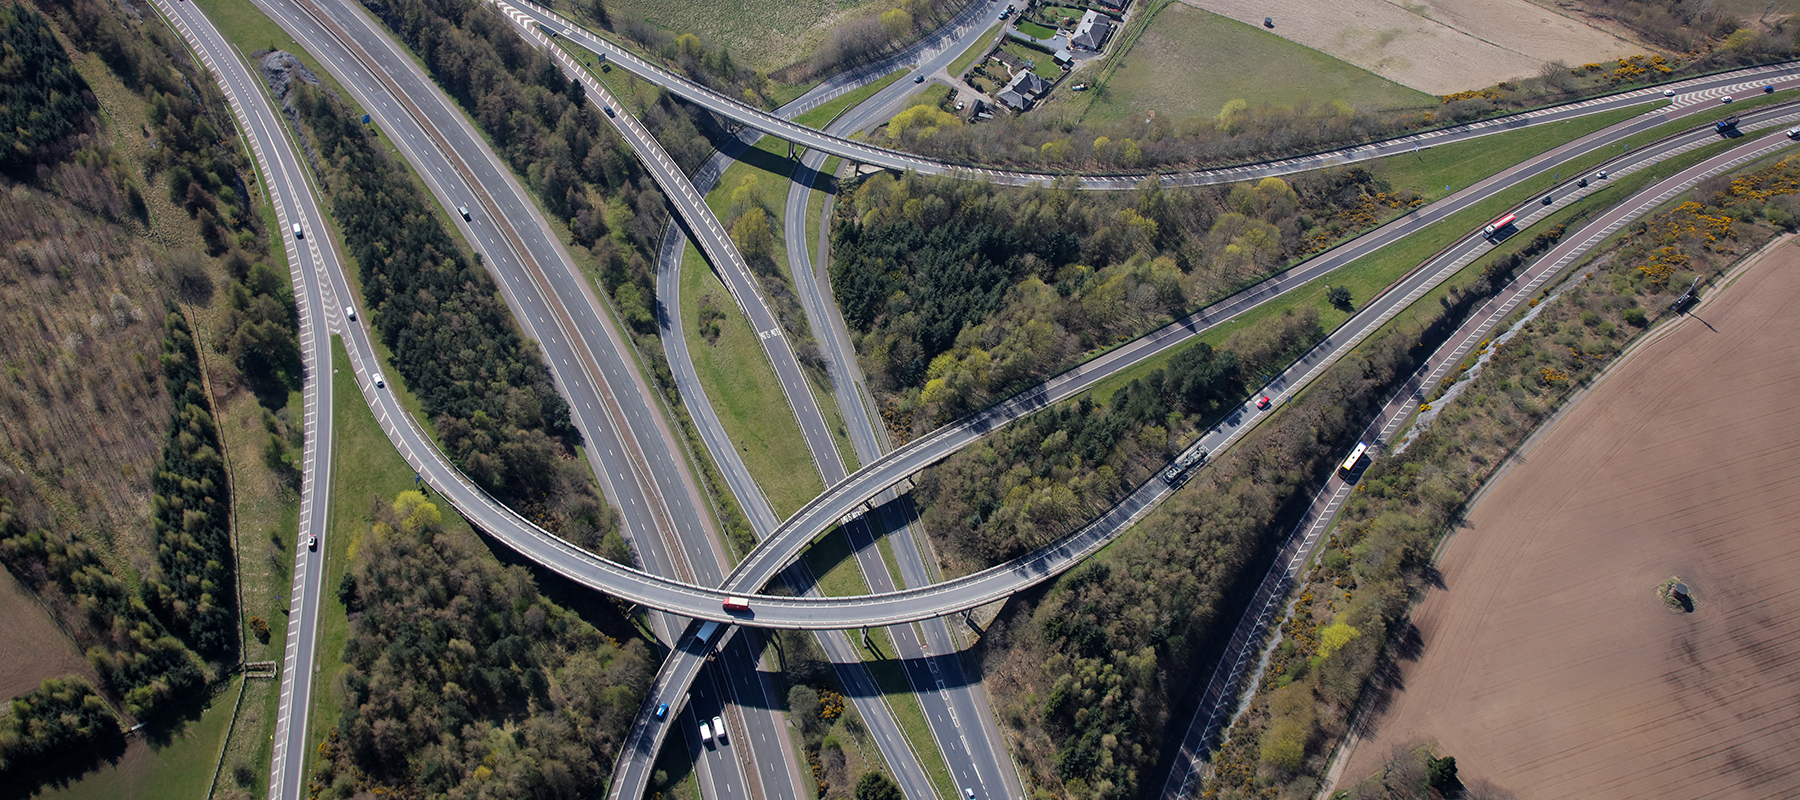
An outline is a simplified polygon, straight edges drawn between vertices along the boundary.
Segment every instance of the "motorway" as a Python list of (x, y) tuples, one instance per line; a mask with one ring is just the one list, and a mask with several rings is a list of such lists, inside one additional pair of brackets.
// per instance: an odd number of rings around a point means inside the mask
[[(337, 309), (344, 307), (336, 298), (353, 297), (330, 239), (329, 228), (317, 208), (278, 123), (242, 65), (209, 25), (184, 31), (224, 84), (240, 116), (245, 118), (244, 127), (278, 197), (300, 198), (306, 208), (294, 214), (278, 205), (284, 232), (291, 216), (314, 235), (299, 242), (289, 241), (292, 264), (307, 264), (297, 251), (303, 246), (311, 251), (313, 271), (299, 270), (296, 289), (304, 307), (310, 376), (324, 375), (322, 365), (330, 365), (329, 340), (312, 332), (323, 330), (319, 315), (342, 321)], [(306, 752), (306, 714), (310, 692), (312, 653), (317, 617), (317, 603), (323, 571), (322, 558), (303, 551), (297, 561), (295, 611), (290, 616), (287, 662), (283, 680), (283, 698), (278, 726), (280, 735), (272, 765), (271, 797), (297, 797), (304, 784), (304, 758), (298, 755)], [(400, 112), (392, 94), (384, 98), (384, 85), (368, 73), (360, 73), (354, 55), (330, 46), (341, 42), (307, 26), (308, 18), (304, 12), (288, 6), (284, 20), (297, 38), (305, 39), (307, 49), (338, 68), (333, 70), (388, 131), (401, 134), (393, 139), (426, 178), (447, 211), (476, 193), (450, 177), (459, 171), (442, 161), (423, 160), (422, 156), (444, 154), (419, 144), (432, 139), (409, 115)], [(344, 325), (348, 348), (364, 389), (384, 428), (411, 457), (412, 463), (430, 473), (432, 467), (443, 467), (445, 462), (388, 393), (373, 386), (368, 376), (377, 369), (374, 352), (361, 325)], [(303, 479), (307, 486), (329, 486), (322, 467), (329, 464), (331, 434), (328, 416), (321, 420), (316, 413), (308, 413), (314, 424), (308, 436), (308, 458)], [(598, 397), (571, 393), (569, 376), (561, 369), (554, 371), (562, 391), (570, 400), (589, 443), (589, 455), (596, 454), (612, 432), (581, 418), (582, 404), (591, 412)], [(477, 219), (469, 225), (470, 239), (486, 255), (489, 265), (503, 266), (512, 252), (497, 243), (500, 238)], [(658, 559), (660, 542), (654, 522), (637, 518), (641, 530), (652, 534), (635, 542), (644, 561), (654, 564)], [(717, 580), (721, 572), (719, 559), (707, 559), (705, 546), (687, 555), (709, 569), (697, 576), (683, 570), (686, 579)], [(329, 381), (314, 381), (308, 409), (329, 408)], [(309, 531), (323, 539), (325, 520), (323, 512), (305, 517), (303, 532)], [(202, 16), (185, 3), (179, 9), (168, 11), (185, 29), (189, 20), (204, 20)], [(519, 294), (508, 292), (514, 308), (549, 305), (543, 298), (526, 295), (523, 306)], [(545, 343), (546, 354), (556, 361), (553, 342), (543, 340), (521, 314), (521, 324)], [(314, 498), (305, 504), (303, 513), (308, 513), (325, 500)], [(519, 272), (514, 271), (512, 287), (504, 279), (499, 281), (503, 290), (516, 287)], [(665, 635), (672, 639), (677, 623), (664, 622)], [(441, 486), (454, 481), (440, 474), (431, 483)], [(632, 391), (623, 393), (642, 402), (643, 392)], [(320, 278), (336, 286), (318, 287)], [(689, 526), (688, 531), (705, 529), (704, 524)], [(730, 780), (725, 784), (743, 786), (743, 780)], [(671, 449), (659, 448), (667, 461)], [(471, 148), (458, 151), (467, 154), (481, 151)], [(622, 508), (633, 502), (626, 494)], [(779, 795), (786, 787), (773, 787)], [(464, 481), (462, 489), (474, 489)], [(608, 487), (616, 493), (618, 483)], [(326, 392), (321, 400), (319, 386)], [(608, 476), (601, 469), (603, 483)], [(627, 476), (619, 474), (621, 484)]]
[[(1741, 144), (1635, 193), (1586, 223), (1529, 265), (1479, 307), (1426, 358), (1377, 413), (1358, 439), (1372, 446), (1371, 460), (1380, 456), (1417, 410), (1421, 401), (1528, 299), (1580, 259), (1627, 225), (1713, 175), (1724, 173), (1792, 146), (1794, 142), (1779, 131)], [(1267, 639), (1269, 631), (1280, 622), (1288, 595), (1308, 566), (1361, 474), (1362, 469), (1348, 478), (1336, 470), (1319, 490), (1273, 562), (1244, 613), (1199, 702), (1160, 795), (1166, 800), (1195, 796), (1208, 766), (1208, 757), (1217, 737), (1243, 714), (1279, 637)], [(1467, 251), (1444, 252), (1429, 269), (1458, 268), (1469, 261)], [(1654, 161), (1622, 162), (1613, 168), (1613, 177), (1622, 177), (1655, 165)], [(1800, 117), (1793, 112), (1743, 129), (1784, 127)], [(1543, 209), (1533, 216), (1548, 217), (1555, 209)], [(1559, 207), (1578, 200), (1579, 194), (1555, 205)]]
[[(378, 409), (378, 414), (383, 420), (384, 425), (389, 431), (390, 435), (397, 439), (408, 440), (406, 445), (401, 448), (417, 466), (423, 467), (422, 473), (430, 473), (435, 485), (465, 490), (474, 488), (467, 481), (444, 466), (441, 456), (430, 449), (428, 441), (418, 434), (417, 429), (411, 423), (410, 418), (405, 418), (405, 414), (399, 410), (390, 393), (375, 391), (373, 386), (367, 386), (365, 381), (365, 389), (371, 396), (371, 400)], [(421, 161), (417, 157), (424, 148), (416, 146), (419, 140), (415, 139), (411, 142), (415, 147), (408, 147), (408, 143), (403, 140), (403, 136), (394, 138), (395, 143), (405, 151), (415, 164), (421, 164), (420, 172), (426, 175), (429, 183), (448, 208), (456, 198), (451, 193), (456, 187), (456, 182), (449, 179), (446, 171), (441, 168), (437, 169), (439, 176), (433, 177), (422, 164), (429, 164), (429, 161)], [(367, 368), (364, 364), (372, 365), (372, 350), (368, 346), (367, 340), (360, 326), (349, 326), (351, 335), (347, 338), (355, 341), (356, 346), (351, 348), (353, 361), (357, 361), (359, 373), (367, 375)], [(396, 109), (386, 108), (380, 110), (390, 112), (385, 115), (381, 115), (383, 128), (390, 131), (403, 131), (408, 128), (404, 123), (404, 115)], [(364, 103), (366, 108), (370, 108), (372, 113), (376, 113), (375, 108), (381, 107), (386, 104), (379, 99), (379, 95), (372, 92), (365, 88), (361, 92), (356, 88), (352, 88), (352, 92), (357, 94)], [(317, 55), (322, 51), (327, 51), (331, 49), (325, 46), (324, 38), (318, 32), (309, 32), (296, 34), (304, 37), (311, 33), (306, 47)], [(416, 68), (408, 69), (412, 65), (403, 63), (396, 65), (399, 69), (388, 69), (388, 80), (396, 80), (393, 76), (398, 75), (403, 77), (410, 74), (417, 78)], [(487, 232), (487, 238), (481, 241), (487, 245), (483, 252), (500, 251), (504, 249), (497, 243), (502, 240), (491, 232)], [(479, 516), (485, 500), (487, 506), (493, 506), (492, 501), (484, 498), (473, 500), (466, 494), (461, 498), (477, 511), (475, 515)], [(769, 619), (770, 614), (764, 610), (768, 605), (759, 600), (758, 624), (781, 623), (781, 620), (773, 620)], [(518, 298), (512, 294), (519, 289), (515, 286), (509, 287), (506, 281), (502, 280), (501, 284), (503, 291), (508, 291), (509, 297), (515, 303), (514, 308), (530, 308), (529, 304), (522, 306), (518, 304)], [(563, 369), (557, 369), (556, 373), (565, 392), (569, 391), (569, 384), (573, 382)], [(1040, 404), (1044, 402), (1054, 402), (1050, 397), (1050, 392), (1037, 393), (1036, 401), (1027, 398), (1027, 405)], [(1004, 424), (998, 417), (988, 419), (985, 423), (970, 429), (981, 431), (991, 430), (995, 423)], [(482, 181), (484, 201), (490, 203), (496, 203), (501, 201), (492, 198), (484, 193), (495, 191), (491, 188), (494, 184), (488, 181)], [(305, 25), (305, 18), (299, 18), (299, 22), (295, 24), (295, 18), (283, 19), (284, 26), (290, 26), (289, 31), (294, 31), (296, 27), (304, 29)], [(692, 591), (697, 588), (691, 585), (680, 587), (682, 591), (689, 591), (689, 600), (681, 604), (675, 604), (668, 607), (684, 609), (691, 604)], [(1028, 565), (1020, 565), (1027, 567), (1027, 579), (1035, 581), (1054, 573), (1039, 571), (1034, 574)], [(518, 231), (509, 231), (510, 238), (516, 241), (522, 238), (529, 238), (529, 233), (522, 234)], [(794, 624), (793, 627), (828, 627), (815, 620), (807, 624)], [(352, 296), (347, 284), (339, 285), (340, 296), (345, 297)], [(477, 147), (466, 150), (459, 148), (455, 148), (455, 152), (466, 154), (472, 152), (485, 152), (482, 148)], [(404, 88), (399, 91), (409, 97), (418, 97), (413, 88)], [(450, 130), (466, 128), (466, 124), (457, 118)], [(561, 308), (552, 313), (557, 316), (573, 313), (578, 313), (565, 308)], [(438, 136), (445, 136), (446, 126), (439, 125), (434, 133)], [(580, 355), (587, 356), (584, 360), (590, 362), (594, 360), (590, 348), (581, 348), (589, 351)], [(598, 448), (592, 446), (598, 440), (590, 433), (590, 454)], [(381, 50), (380, 42), (364, 42), (364, 46), (367, 50), (370, 44), (374, 44), (374, 49)], [(585, 433), (594, 430), (595, 426), (590, 422), (582, 426)], [(516, 271), (510, 273), (509, 277), (517, 284), (520, 272)], [(718, 611), (713, 610), (708, 614), (699, 614), (712, 618), (720, 618)], [(831, 624), (842, 625), (846, 617), (840, 613), (837, 620)], [(521, 314), (521, 324), (526, 325), (529, 333), (530, 324), (525, 318), (527, 314)], [(347, 24), (354, 29), (358, 20), (352, 20), (346, 23), (340, 19), (339, 24)], [(502, 175), (509, 180), (500, 181), (502, 186), (511, 183), (516, 190), (516, 183), (510, 182), (510, 176)], [(545, 342), (545, 347), (548, 355), (554, 350), (549, 342)], [(645, 527), (639, 529), (640, 533), (655, 526), (652, 521)], [(470, 194), (478, 194), (464, 185), (462, 189)], [(501, 274), (508, 274), (506, 270), (496, 267), (496, 273)], [(707, 601), (715, 600), (716, 595), (708, 593)], [(539, 316), (536, 321), (542, 325), (546, 322), (543, 317)], [(570, 366), (569, 360), (562, 360), (562, 364), (566, 368)], [(603, 403), (607, 398), (604, 392), (595, 392), (601, 395)], [(604, 469), (601, 469), (603, 483), (607, 481)], [(479, 235), (470, 237), (473, 242), (478, 240), (480, 231), (475, 231)], [(650, 530), (649, 539), (656, 539), (654, 531)], [(688, 580), (706, 580), (696, 575)], [(532, 214), (524, 214), (521, 218), (532, 219)], [(355, 87), (357, 83), (346, 80), (346, 84)], [(431, 461), (441, 469), (431, 469)], [(270, 1), (269, 6), (279, 6), (280, 4)], [(469, 170), (470, 164), (458, 165)], [(533, 539), (541, 539), (534, 534), (528, 534)], [(602, 586), (598, 587), (612, 591), (611, 587)], [(590, 405), (587, 410), (591, 413), (595, 410)], [(667, 515), (667, 506), (664, 505), (663, 514)], [(489, 255), (492, 260), (500, 257), (496, 255)], [(340, 272), (336, 277), (342, 282), (342, 276)], [(550, 549), (557, 550), (556, 544), (552, 544)], [(394, 419), (402, 419), (401, 423), (394, 423)], [(293, 14), (293, 8), (287, 7), (288, 12)], [(551, 354), (552, 362), (555, 363), (555, 356)], [(667, 500), (662, 500), (658, 504), (663, 505)], [(642, 550), (642, 542), (636, 542), (639, 546)], [(490, 153), (487, 160), (493, 161)], [(637, 575), (643, 575), (634, 571), (629, 571)], [(717, 605), (712, 605), (711, 609), (717, 609)], [(860, 604), (866, 609), (868, 604)], [(547, 302), (539, 308), (548, 306)], [(620, 473), (621, 483), (624, 475)], [(586, 420), (577, 420), (579, 424)], [(369, 102), (373, 97), (376, 102)], [(549, 237), (551, 241), (554, 245), (554, 239)], [(545, 337), (539, 336), (541, 342)], [(858, 614), (859, 618), (867, 616)], [(585, 370), (574, 370), (578, 373)], [(350, 63), (347, 59), (342, 63)], [(936, 613), (944, 613), (941, 609)], [(562, 555), (568, 555), (565, 550)], [(538, 266), (542, 269), (541, 261)], [(670, 453), (676, 452), (671, 448)], [(576, 416), (580, 416), (579, 409)], [(616, 490), (617, 485), (611, 487)], [(543, 227), (540, 221), (539, 228)], [(429, 91), (423, 93), (430, 95)], [(454, 165), (451, 171), (455, 171)], [(324, 302), (321, 298), (318, 302)], [(704, 527), (703, 521), (700, 527)], [(669, 588), (666, 584), (663, 588)], [(316, 591), (310, 594), (316, 595)], [(864, 472), (870, 471), (866, 468)], [(740, 569), (740, 574), (744, 571)], [(299, 726), (303, 729), (304, 725)]]
[[(1069, 562), (1048, 552), (944, 584), (858, 598), (759, 598), (755, 615), (743, 618), (724, 612), (719, 603), (730, 594), (755, 590), (775, 576), (807, 543), (913, 473), (1033, 409), (1070, 397), (1121, 369), (1180, 344), (1194, 334), (1469, 205), (1493, 191), (1513, 185), (1566, 158), (1606, 146), (1624, 136), (1701, 106), (1689, 106), (1664, 114), (1645, 115), (1593, 134), (1465, 190), (1101, 357), (987, 411), (914, 442), (865, 467), (806, 506), (734, 570), (723, 590), (614, 565), (555, 539), (485, 496), (423, 442), (396, 442), (424, 467), (421, 474), (479, 525), (531, 558), (581, 583), (636, 603), (693, 617), (771, 627), (823, 629), (924, 620), (981, 605), (1048, 577)], [(316, 56), (332, 47), (310, 30), (306, 45)], [(429, 169), (422, 171), (441, 197), (448, 194)], [(582, 373), (553, 370), (566, 383), (578, 382)], [(408, 152), (407, 137), (395, 136), (391, 140)], [(266, 0), (270, 6), (294, 11), (281, 0)], [(539, 335), (549, 351), (554, 337)], [(630, 517), (632, 502), (620, 503)], [(382, 102), (365, 102), (381, 111)]]
[[(1024, 586), (1048, 579), (1090, 555), (1151, 510), (1174, 489), (1157, 474), (1086, 528), (1016, 561), (930, 587), (838, 601), (857, 603), (864, 624), (890, 623), (920, 618), (899, 609), (927, 596), (944, 609), (970, 608), (1008, 596)], [(1345, 245), (1287, 274), (1248, 290), (1168, 328), (1136, 343), (1158, 352), (1226, 320), (1491, 194), (1540, 173), (1544, 168), (1667, 120), (1661, 114), (1627, 121), (1523, 163), (1391, 225)], [(1407, 305), (1455, 273), (1449, 265), (1438, 271), (1419, 269), (1374, 301), (1266, 387), (1266, 392), (1284, 400)], [(1093, 383), (1149, 356), (1141, 351), (1110, 360), (1118, 350), (1042, 387), (924, 440), (920, 449), (952, 452), (1011, 420), (1091, 387)], [(1641, 147), (1615, 163), (1650, 163), (1718, 140), (1710, 126)], [(1216, 453), (1236, 442), (1263, 412), (1247, 402), (1192, 446)], [(904, 460), (917, 452), (911, 445), (872, 465), (814, 502), (823, 504), (863, 476), (865, 503), (870, 485), (890, 486), (886, 478), (870, 478), (885, 464), (898, 464), (891, 482), (911, 474)], [(743, 620), (748, 625), (793, 625), (796, 599), (758, 597), (754, 620)], [(671, 659), (659, 675), (656, 694), (675, 697), (690, 679), (685, 665)], [(630, 751), (654, 753), (658, 742), (655, 728), (634, 728)], [(1744, 115), (1746, 127), (1787, 116), (1788, 109), (1774, 108)], [(1456, 246), (1467, 260), (1491, 245), (1472, 233)], [(1558, 206), (1586, 195), (1571, 185), (1557, 189)], [(806, 523), (812, 503), (782, 526), (813, 524), (816, 532), (831, 524)], [(734, 573), (734, 582), (740, 580), (757, 556), (773, 551), (761, 548)], [(1534, 202), (1521, 209), (1520, 217), (1529, 220), (1540, 205)], [(1696, 112), (1701, 107), (1691, 105), (1673, 115)], [(944, 456), (924, 458), (920, 468)], [(860, 502), (837, 507), (856, 509)]]
[[(279, 228), (272, 233), (283, 240), (298, 308), (305, 376), (302, 391), (305, 434), (294, 571), (284, 643), (276, 732), (270, 768), (271, 797), (301, 798), (304, 786), (303, 757), (289, 757), (306, 752), (307, 704), (311, 693), (320, 597), (324, 583), (327, 522), (330, 499), (333, 434), (330, 330), (345, 326), (338, 295), (322, 276), (341, 272), (341, 259), (292, 142), (262, 92), (262, 85), (210, 22), (192, 3), (156, 0), (157, 10), (176, 28), (223, 89), (252, 152), (275, 211)], [(297, 240), (288, 233), (296, 223), (312, 236)], [(307, 547), (310, 536), (319, 543), (316, 549)]]

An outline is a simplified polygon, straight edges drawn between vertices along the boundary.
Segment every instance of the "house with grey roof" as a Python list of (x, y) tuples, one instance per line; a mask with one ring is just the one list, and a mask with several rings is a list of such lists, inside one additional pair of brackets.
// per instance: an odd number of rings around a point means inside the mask
[(1111, 19), (1091, 9), (1084, 13), (1075, 33), (1070, 39), (1070, 47), (1097, 53), (1103, 48), (1113, 33), (1114, 24)]

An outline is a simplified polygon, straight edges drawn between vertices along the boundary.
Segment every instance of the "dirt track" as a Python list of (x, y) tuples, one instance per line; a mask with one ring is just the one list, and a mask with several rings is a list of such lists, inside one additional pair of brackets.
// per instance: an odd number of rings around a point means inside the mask
[[(1413, 615), (1424, 644), (1418, 660), (1401, 664), (1402, 687), (1356, 749), (1339, 785), (1351, 785), (1373, 772), (1396, 743), (1435, 740), (1441, 753), (1455, 756), (1464, 779), (1486, 779), (1525, 798), (1800, 797), (1800, 617), (1800, 321), (1790, 299), (1800, 295), (1800, 243), (1778, 247), (1716, 300), (1621, 365), (1564, 416), (1492, 487), (1441, 555), (1444, 589), (1431, 592)], [(1653, 593), (1658, 581), (1677, 575), (1694, 587), (1698, 603), (1693, 614), (1671, 613)]]
[(1489, 86), (1508, 79), (1535, 75), (1544, 63), (1558, 59), (1572, 65), (1614, 59), (1647, 51), (1642, 46), (1525, 0), (1424, 0), (1418, 4), (1373, 0), (1344, 0), (1324, 6), (1313, 0), (1181, 0), (1186, 3), (1260, 27), (1267, 16), (1275, 19), (1274, 33), (1352, 63), (1411, 88), (1438, 95)]

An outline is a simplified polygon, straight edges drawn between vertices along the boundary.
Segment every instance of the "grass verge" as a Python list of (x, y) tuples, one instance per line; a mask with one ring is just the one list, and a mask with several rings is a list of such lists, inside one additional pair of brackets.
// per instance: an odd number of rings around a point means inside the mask
[[(681, 305), (687, 343), (697, 373), (708, 399), (756, 482), (761, 486), (777, 516), (783, 519), (823, 491), (823, 485), (798, 426), (753, 330), (728, 292), (691, 243), (687, 243), (681, 280)], [(718, 335), (709, 342), (701, 333), (701, 304), (717, 310)]]
[(795, 117), (794, 121), (798, 124), (822, 130), (842, 112), (863, 102), (908, 73), (901, 68), (854, 91), (845, 94)]

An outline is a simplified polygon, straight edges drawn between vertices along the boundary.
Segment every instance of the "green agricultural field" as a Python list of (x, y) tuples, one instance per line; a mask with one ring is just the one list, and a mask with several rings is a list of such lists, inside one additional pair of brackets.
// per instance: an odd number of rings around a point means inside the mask
[(1093, 94), (1083, 122), (1111, 122), (1141, 118), (1152, 110), (1165, 120), (1215, 117), (1228, 102), (1239, 98), (1254, 106), (1266, 103), (1281, 106), (1343, 102), (1363, 110), (1435, 106), (1437, 99), (1388, 80), (1360, 68), (1237, 21), (1181, 4), (1172, 4), (1158, 16), (1107, 83)]
[(605, 5), (614, 21), (636, 17), (677, 34), (692, 33), (729, 49), (735, 61), (758, 69), (773, 70), (806, 60), (823, 42), (835, 24), (875, 9), (881, 4), (868, 0), (829, 0), (813, 3), (785, 2), (781, 0), (615, 0)]

